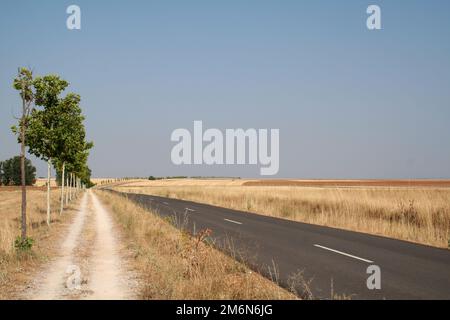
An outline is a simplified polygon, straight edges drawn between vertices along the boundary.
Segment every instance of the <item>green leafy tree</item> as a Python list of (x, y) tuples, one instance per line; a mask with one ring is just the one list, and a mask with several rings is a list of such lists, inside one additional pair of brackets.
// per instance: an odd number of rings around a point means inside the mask
[(82, 183), (86, 186), (91, 186), (92, 184), (90, 180), (91, 172), (87, 164), (87, 160), (89, 155), (89, 151), (93, 146), (93, 142), (85, 142), (83, 149), (79, 151), (76, 155), (75, 161), (69, 164), (70, 172), (72, 172), (74, 184), (73, 185), (77, 191), (80, 183)]
[(58, 156), (58, 147), (57, 143), (58, 137), (58, 128), (60, 113), (60, 100), (59, 95), (65, 90), (68, 85), (68, 81), (62, 80), (58, 75), (48, 75), (43, 77), (37, 77), (33, 82), (35, 90), (35, 105), (43, 108), (39, 109), (34, 109), (31, 114), (26, 132), (26, 141), (29, 148), (29, 152), (47, 162), (48, 166), (47, 175), (47, 224), (50, 225), (50, 184), (52, 160)]
[[(20, 186), (22, 182), (21, 175), (21, 156), (16, 156), (1, 163), (1, 179), (0, 183), (7, 186)], [(35, 175), (36, 173), (36, 168), (34, 167), (29, 159), (25, 159), (25, 184), (28, 186), (33, 185), (36, 179)]]
[[(84, 123), (84, 117), (79, 106), (81, 96), (71, 93), (60, 99), (60, 94), (68, 87), (68, 82), (55, 75), (48, 75), (43, 77), (31, 78), (31, 92), (36, 106), (41, 108), (31, 108), (25, 118), (19, 124), (19, 129), (12, 129), (23, 134), (19, 138), (19, 142), (28, 147), (30, 153), (46, 161), (48, 165), (47, 184), (47, 224), (50, 224), (50, 188), (51, 166), (53, 165), (61, 177), (61, 214), (63, 209), (65, 179), (70, 177), (70, 186), (90, 183), (90, 171), (86, 164), (89, 151), (93, 146), (93, 142), (86, 142), (86, 137)], [(69, 174), (65, 174), (66, 169), (69, 169)]]
[(20, 118), (18, 127), (14, 126), (13, 125), (12, 130), (18, 137), (19, 142), (21, 146), (20, 158), (21, 176), (22, 197), (21, 202), (21, 241), (26, 241), (27, 237), (27, 208), (26, 185), (25, 158), (25, 148), (26, 144), (25, 135), (28, 125), (28, 118), (33, 109), (34, 94), (33, 89), (33, 75), (32, 71), (25, 68), (19, 68), (17, 77), (13, 80), (13, 88), (18, 91), (22, 101), (22, 113)]
[(82, 111), (79, 105), (81, 96), (71, 93), (60, 101), (55, 110), (58, 115), (58, 117), (54, 127), (54, 144), (56, 156), (54, 160), (54, 165), (57, 175), (57, 180), (61, 188), (60, 214), (62, 215), (65, 195), (66, 165), (76, 162), (77, 156), (80, 152), (84, 152), (92, 148), (93, 143), (86, 143), (85, 140), (86, 136), (84, 124), (84, 116), (82, 115)]

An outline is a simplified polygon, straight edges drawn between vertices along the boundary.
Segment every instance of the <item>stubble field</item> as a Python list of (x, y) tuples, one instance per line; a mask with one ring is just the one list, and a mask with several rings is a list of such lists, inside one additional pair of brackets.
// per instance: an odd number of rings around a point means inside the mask
[(114, 188), (119, 191), (142, 193), (194, 201), (297, 221), (369, 233), (440, 247), (448, 247), (450, 230), (450, 180), (252, 180), (230, 179), (170, 179), (172, 180), (138, 181), (118, 185)]

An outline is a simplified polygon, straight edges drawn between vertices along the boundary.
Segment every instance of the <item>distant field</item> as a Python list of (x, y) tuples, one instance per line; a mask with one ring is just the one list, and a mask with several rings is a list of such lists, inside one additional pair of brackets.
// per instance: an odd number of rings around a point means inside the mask
[[(110, 182), (112, 182), (116, 180), (116, 178), (92, 178), (91, 181), (95, 184), (100, 184)], [(34, 186), (38, 187), (42, 187), (46, 186), (47, 182), (47, 179), (45, 178), (38, 178), (35, 183)], [(51, 180), (51, 186), (53, 187), (57, 187), (56, 181), (53, 177)]]
[(167, 179), (163, 180), (143, 180), (120, 183), (129, 187), (168, 186), (283, 186), (316, 187), (415, 187), (450, 188), (450, 180), (390, 180), (302, 180), (280, 179), (253, 180), (249, 179)]
[(109, 182), (113, 182), (118, 179), (114, 178), (91, 178), (91, 181), (95, 184), (100, 184)]
[[(43, 187), (47, 185), (47, 179), (45, 178), (38, 178), (35, 183), (34, 186), (39, 187)], [(57, 187), (57, 184), (55, 179), (51, 179), (50, 181), (50, 185), (53, 187)]]
[(122, 191), (148, 194), (194, 201), (245, 211), (315, 224), (381, 235), (441, 247), (448, 247), (450, 238), (450, 181), (445, 180), (276, 180), (178, 179), (174, 180), (140, 181), (125, 183), (115, 186), (117, 190)]
[[(17, 192), (21, 190), (21, 187), (19, 186), (0, 186), (0, 192)], [(43, 191), (47, 190), (46, 187), (47, 186), (27, 186), (27, 191)], [(59, 188), (55, 186), (51, 186), (52, 190), (57, 189)]]
[(119, 183), (120, 185), (132, 187), (165, 186), (241, 186), (245, 182), (251, 180), (231, 179), (165, 179), (163, 180), (144, 180), (134, 181)]
[(319, 187), (323, 186), (330, 187), (450, 187), (450, 180), (255, 180), (251, 181), (246, 181), (241, 185), (248, 186), (304, 186)]

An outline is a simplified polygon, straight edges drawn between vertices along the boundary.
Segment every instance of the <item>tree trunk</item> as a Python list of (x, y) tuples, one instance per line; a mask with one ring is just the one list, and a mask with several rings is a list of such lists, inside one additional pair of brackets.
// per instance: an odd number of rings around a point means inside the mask
[(70, 187), (69, 191), (70, 189), (69, 194), (69, 201), (72, 201), (72, 193), (73, 179), (73, 175), (74, 174), (70, 173), (70, 184), (69, 189)]
[(72, 195), (71, 200), (74, 200), (76, 195), (75, 184), (75, 176), (72, 172)]
[(68, 195), (69, 181), (69, 177), (67, 177), (66, 179), (66, 183), (65, 198), (65, 205), (69, 204), (68, 203)]
[(47, 177), (47, 224), (49, 227), (51, 218), (50, 213), (50, 187), (51, 169), (51, 159), (49, 159), (47, 163), (48, 164)]
[(68, 173), (68, 183), (69, 181), (68, 188), (68, 203), (70, 202), (71, 198), (71, 173)]
[(64, 161), (62, 165), (61, 188), (61, 192), (60, 209), (60, 215), (62, 215), (64, 204), (64, 189), (65, 177), (64, 179), (65, 171), (65, 163)]
[[(21, 210), (21, 238), (24, 239), (27, 237), (27, 222), (26, 211), (27, 207), (26, 188), (26, 183), (25, 160), (25, 120), (25, 115), (22, 117), (21, 136), (21, 164), (20, 162), (21, 170), (21, 189), (22, 193)], [(25, 104), (25, 100), (23, 100), (23, 114), (25, 114)]]

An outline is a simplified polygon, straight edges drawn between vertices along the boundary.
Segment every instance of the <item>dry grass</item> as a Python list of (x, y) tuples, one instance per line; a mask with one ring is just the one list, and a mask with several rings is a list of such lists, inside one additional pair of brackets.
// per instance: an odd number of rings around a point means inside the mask
[(278, 186), (325, 187), (415, 187), (446, 188), (450, 187), (450, 180), (426, 179), (404, 180), (366, 180), (341, 180), (319, 179), (314, 180), (284, 179), (264, 179), (258, 180), (231, 178), (227, 179), (223, 178), (213, 178), (209, 179), (201, 178), (187, 178), (185, 179), (176, 179), (146, 180), (143, 179), (130, 181), (123, 181), (119, 184), (134, 187), (158, 187), (181, 186)]
[[(26, 254), (18, 254), (14, 248), (14, 241), (20, 234), (20, 213), (21, 193), (18, 189), (8, 188), (0, 188), (0, 299), (13, 299), (19, 287), (27, 281), (30, 274), (44, 262), (50, 255), (53, 242), (58, 235), (65, 222), (70, 219), (68, 214), (59, 217), (59, 202), (58, 196), (59, 194), (55, 189), (52, 193), (52, 206), (58, 213), (53, 213), (52, 218), (52, 224), (50, 228), (46, 226), (46, 192), (35, 188), (30, 188), (27, 193), (28, 202), (27, 215), (28, 235), (33, 238), (35, 242), (32, 251)], [(70, 207), (66, 211), (67, 214), (75, 208)]]
[[(21, 193), (19, 190), (9, 191), (4, 191), (0, 187), (0, 254), (7, 255), (14, 253), (14, 241), (16, 237), (20, 235), (20, 217)], [(37, 190), (28, 190), (27, 195), (27, 228), (30, 237), (34, 237), (36, 233), (41, 227), (46, 225), (46, 192)], [(56, 190), (52, 190), (52, 199), (51, 207), (59, 210), (59, 192)], [(59, 219), (59, 214), (53, 214), (52, 219)]]
[(162, 179), (160, 180), (139, 180), (127, 181), (117, 184), (131, 187), (135, 187), (139, 188), (144, 187), (159, 187), (182, 186), (239, 186), (246, 182), (251, 182), (251, 180), (233, 179)]
[(250, 271), (245, 265), (236, 261), (205, 243), (210, 231), (204, 230), (193, 237), (181, 231), (168, 222), (157, 215), (141, 208), (132, 202), (118, 195), (103, 191), (96, 191), (104, 203), (110, 207), (116, 220), (125, 232), (126, 240), (135, 254), (134, 259), (135, 268), (139, 270), (143, 277), (141, 295), (142, 299), (292, 299), (296, 297), (258, 274)]
[[(34, 186), (39, 187), (43, 187), (47, 185), (47, 178), (37, 178), (35, 182)], [(50, 181), (50, 186), (53, 187), (57, 187), (57, 184), (55, 179), (53, 177)]]
[(298, 221), (386, 236), (439, 247), (448, 247), (450, 231), (450, 189), (429, 187), (423, 188), (402, 188), (362, 187), (356, 188), (277, 186), (247, 186), (223, 185), (219, 186), (197, 185), (191, 185), (151, 186), (137, 185), (131, 186), (124, 185), (116, 187), (119, 191), (143, 193), (194, 201)]
[(307, 187), (305, 186), (314, 187), (432, 187), (437, 188), (446, 187), (444, 188), (450, 187), (450, 180), (426, 179), (400, 180), (393, 180), (381, 179), (375, 180), (371, 179), (361, 180), (328, 180), (324, 179), (316, 180), (286, 180), (269, 179), (265, 180), (248, 180), (243, 182), (242, 185), (249, 186), (300, 186)]

